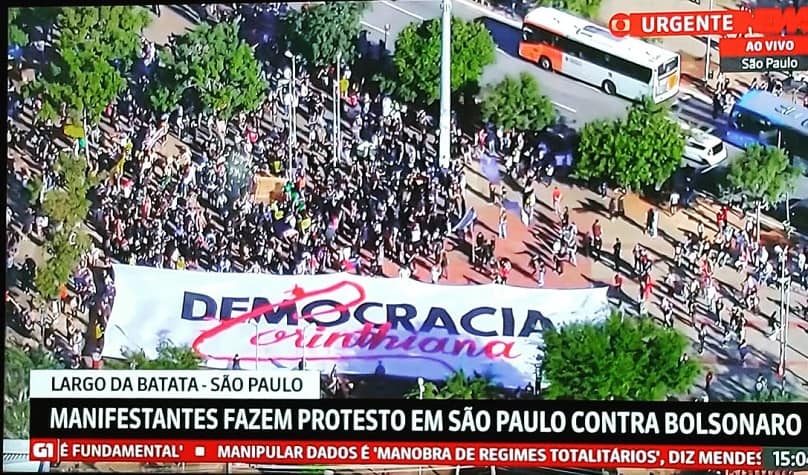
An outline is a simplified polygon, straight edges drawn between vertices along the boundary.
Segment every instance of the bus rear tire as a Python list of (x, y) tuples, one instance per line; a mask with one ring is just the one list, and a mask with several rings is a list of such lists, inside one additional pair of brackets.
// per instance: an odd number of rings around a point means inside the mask
[(609, 80), (605, 80), (602, 85), (602, 88), (605, 93), (609, 95), (616, 95), (616, 87), (614, 83)]
[(538, 64), (538, 66), (542, 69), (546, 70), (547, 71), (553, 71), (553, 66), (551, 61), (548, 57), (544, 56), (543, 56), (539, 59)]

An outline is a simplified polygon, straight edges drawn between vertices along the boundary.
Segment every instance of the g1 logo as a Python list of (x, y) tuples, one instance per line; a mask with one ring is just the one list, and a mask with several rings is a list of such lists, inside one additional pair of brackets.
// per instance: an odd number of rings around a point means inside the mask
[(620, 37), (624, 37), (629, 33), (631, 25), (630, 18), (628, 14), (622, 13), (618, 13), (613, 15), (609, 21), (609, 26), (611, 33), (615, 36)]
[(34, 442), (31, 447), (31, 457), (38, 460), (53, 460), (55, 451), (55, 444), (52, 442)]

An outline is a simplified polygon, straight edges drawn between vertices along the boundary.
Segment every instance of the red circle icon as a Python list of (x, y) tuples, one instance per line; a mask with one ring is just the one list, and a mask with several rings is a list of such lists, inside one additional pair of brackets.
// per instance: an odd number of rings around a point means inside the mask
[(612, 34), (616, 36), (621, 37), (628, 35), (630, 28), (630, 18), (628, 14), (622, 13), (618, 13), (613, 15), (609, 21), (609, 27)]

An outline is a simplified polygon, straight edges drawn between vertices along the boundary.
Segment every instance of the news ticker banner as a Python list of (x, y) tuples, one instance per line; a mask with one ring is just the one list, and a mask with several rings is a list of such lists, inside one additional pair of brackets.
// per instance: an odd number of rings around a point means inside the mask
[(628, 468), (693, 470), (698, 469), (753, 470), (765, 469), (793, 471), (808, 468), (808, 449), (792, 447), (769, 448), (749, 447), (729, 447), (554, 444), (416, 442), (402, 443), (367, 441), (312, 441), (166, 440), (32, 439), (30, 443), (31, 459), (36, 461), (65, 462), (216, 463), (276, 464), (285, 465), (383, 465), (500, 466), (524, 468)]
[[(316, 373), (291, 371), (131, 371), (31, 371), (30, 428), (32, 461), (115, 461), (218, 462), (316, 464), (368, 463), (417, 464), (433, 460), (454, 465), (501, 463), (510, 466), (595, 466), (673, 468), (725, 467), (760, 468), (767, 463), (765, 447), (793, 447), (806, 438), (806, 404), (722, 404), (541, 401), (363, 400), (312, 400), (319, 392), (319, 379)], [(801, 465), (805, 449), (784, 449), (775, 452), (779, 464)]]
[(808, 8), (756, 8), (752, 10), (740, 10), (684, 11), (666, 12), (662, 11), (619, 13), (612, 16), (609, 21), (609, 28), (615, 36), (650, 37), (679, 36), (718, 36), (755, 34), (760, 35), (779, 36), (784, 33), (793, 34), (799, 31), (808, 33)]
[(751, 11), (742, 10), (693, 11), (685, 12), (653, 12), (619, 13), (612, 16), (609, 22), (610, 31), (617, 36), (648, 37), (655, 38), (669, 36), (720, 36), (719, 46), (720, 66), (722, 72), (760, 72), (771, 71), (790, 72), (808, 69), (808, 38), (793, 33), (808, 32), (808, 8), (757, 8)]

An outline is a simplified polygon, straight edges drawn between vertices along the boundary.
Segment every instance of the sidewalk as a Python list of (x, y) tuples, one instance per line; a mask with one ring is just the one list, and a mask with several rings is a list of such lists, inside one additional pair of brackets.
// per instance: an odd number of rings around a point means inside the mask
[[(607, 214), (608, 201), (589, 189), (558, 183), (563, 195), (563, 206), (569, 206), (572, 221), (576, 223), (581, 235), (589, 231), (594, 221), (599, 218), (602, 226), (605, 255), (610, 253), (616, 237), (622, 240), (623, 291), (630, 301), (625, 307), (633, 312), (639, 291), (639, 282), (625, 274), (632, 261), (632, 250), (637, 243), (649, 251), (654, 262), (652, 277), (655, 283), (654, 296), (648, 306), (653, 317), (661, 321), (660, 301), (670, 290), (664, 280), (671, 272), (675, 244), (683, 239), (688, 232), (695, 233), (699, 222), (703, 223), (707, 236), (717, 231), (713, 220), (720, 207), (708, 198), (699, 198), (693, 208), (670, 215), (663, 211), (660, 217), (659, 237), (652, 238), (644, 233), (645, 214), (654, 204), (635, 195), (626, 196), (626, 218), (609, 221)], [(675, 327), (683, 332), (692, 342), (691, 357), (700, 359), (715, 376), (711, 393), (723, 399), (737, 399), (750, 392), (758, 375), (765, 374), (774, 386), (780, 343), (767, 337), (768, 321), (762, 316), (772, 314), (779, 306), (779, 291), (764, 286), (760, 291), (762, 314), (747, 314), (749, 323), (747, 337), (752, 352), (744, 364), (740, 364), (734, 342), (725, 349), (721, 346), (721, 334), (701, 301), (697, 319), (709, 328), (706, 350), (702, 357), (696, 354), (697, 334), (686, 315), (684, 304), (677, 298), (671, 299), (677, 309)], [(540, 254), (547, 265), (545, 288), (577, 288), (611, 284), (615, 274), (609, 257), (600, 262), (580, 256), (575, 267), (567, 263), (561, 276), (552, 271), (550, 248), (559, 231), (558, 219), (550, 207), (552, 187), (537, 186), (537, 209), (539, 217), (531, 227), (525, 226), (515, 213), (508, 213), (508, 239), (497, 241), (495, 256), (508, 258), (514, 266), (507, 285), (537, 288), (530, 257)], [(486, 239), (496, 239), (499, 208), (488, 202), (488, 183), (476, 164), (467, 169), (468, 204), (476, 210), (479, 217), (473, 233), (483, 232)], [(808, 324), (793, 312), (789, 328), (788, 377), (793, 392), (805, 393), (808, 377)], [(461, 285), (491, 283), (491, 277), (471, 268), (466, 250), (449, 245), (449, 275), (440, 284)], [(715, 276), (728, 312), (736, 301), (744, 275), (729, 266), (716, 271)], [(762, 229), (763, 240), (769, 247), (787, 240), (781, 230), (767, 227), (764, 222)], [(430, 262), (420, 258), (414, 277), (425, 282), (430, 280)], [(791, 305), (796, 306), (803, 304), (808, 296), (803, 290), (794, 288)], [(398, 275), (398, 266), (388, 261), (384, 268), (386, 276)], [(509, 188), (505, 200), (520, 202), (519, 192)], [(730, 221), (734, 226), (742, 227), (742, 218), (731, 212)], [(700, 392), (694, 387), (693, 396)]]

